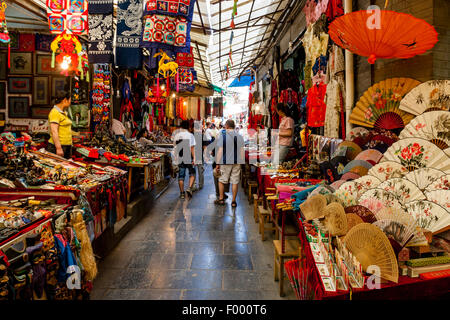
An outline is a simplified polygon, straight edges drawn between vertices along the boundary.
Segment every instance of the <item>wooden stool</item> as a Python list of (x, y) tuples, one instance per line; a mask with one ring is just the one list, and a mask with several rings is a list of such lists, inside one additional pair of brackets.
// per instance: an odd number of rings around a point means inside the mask
[[(273, 226), (271, 219), (271, 213), (261, 205), (259, 207), (258, 205), (259, 223), (259, 228), (261, 236), (261, 240), (265, 242), (265, 231), (275, 231), (276, 229), (277, 228)], [(267, 228), (266, 224), (269, 224), (270, 222), (271, 226)]]
[(261, 205), (262, 205), (262, 200), (263, 199), (259, 198), (258, 194), (253, 194), (253, 198), (254, 216), (255, 223), (258, 223), (259, 219), (258, 212), (258, 206)]
[(285, 249), (282, 253), (282, 240), (273, 240), (274, 248), (274, 280), (279, 282), (279, 291), (280, 297), (284, 297), (284, 263), (286, 260), (298, 258), (300, 251), (299, 252), (300, 245), (299, 240), (285, 240)]
[(257, 189), (258, 185), (256, 181), (249, 181), (248, 184), (248, 196), (249, 204), (252, 204), (252, 194), (254, 193), (252, 188), (253, 188)]

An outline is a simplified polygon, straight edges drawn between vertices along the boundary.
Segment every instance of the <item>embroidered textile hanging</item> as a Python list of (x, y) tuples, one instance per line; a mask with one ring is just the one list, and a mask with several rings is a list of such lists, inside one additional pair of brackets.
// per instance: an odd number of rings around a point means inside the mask
[(113, 60), (113, 14), (89, 14), (89, 63), (111, 63)]
[(88, 0), (89, 2), (89, 9), (88, 7), (89, 14), (112, 14), (113, 12), (113, 0)]
[(50, 32), (53, 34), (60, 34), (65, 31), (67, 34), (88, 35), (88, 0), (47, 0), (46, 4), (47, 6), (47, 15), (49, 22)]
[(92, 122), (94, 130), (95, 131), (96, 126), (101, 123), (108, 122), (110, 113), (111, 91), (111, 74), (110, 69), (108, 64), (94, 64), (93, 87), (91, 93), (91, 102), (93, 120)]
[(146, 15), (151, 14), (159, 14), (173, 16), (181, 16), (185, 18), (192, 22), (192, 18), (194, 10), (195, 0), (145, 0), (144, 10)]
[(152, 48), (157, 48), (165, 50), (172, 50), (175, 52), (190, 52), (190, 35), (191, 23), (185, 18), (160, 15), (147, 15), (144, 19), (144, 29), (141, 43), (141, 47)]
[(177, 53), (177, 57), (176, 60), (177, 64), (181, 67), (189, 67), (193, 68), (194, 66), (194, 56), (192, 52), (192, 46), (189, 53)]
[(54, 40), (54, 36), (50, 35), (38, 34), (36, 34), (35, 39), (35, 47), (37, 51), (41, 51), (50, 52), (51, 50), (50, 46), (51, 46), (52, 41)]
[(143, 4), (142, 0), (119, 0), (118, 3), (117, 15), (116, 48), (116, 65), (122, 67), (132, 69), (140, 69), (142, 66), (142, 51), (139, 46), (142, 34), (142, 24)]
[(35, 50), (35, 35), (33, 34), (19, 34), (19, 50), (17, 51), (24, 52), (34, 52)]

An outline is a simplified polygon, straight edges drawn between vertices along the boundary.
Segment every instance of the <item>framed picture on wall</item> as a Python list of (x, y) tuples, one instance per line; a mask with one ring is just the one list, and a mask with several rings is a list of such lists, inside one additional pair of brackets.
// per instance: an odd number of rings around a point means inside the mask
[(52, 77), (52, 97), (53, 97), (57, 96), (59, 92), (64, 91), (68, 91), (67, 83), (67, 79), (69, 79), (70, 78), (62, 77)]
[(8, 80), (8, 93), (31, 93), (31, 77), (9, 77)]
[(10, 62), (11, 62), (10, 74), (25, 74), (30, 75), (33, 73), (32, 62), (33, 54), (30, 52), (11, 52), (11, 58)]
[(36, 119), (48, 119), (48, 115), (50, 112), (52, 108), (53, 107), (48, 107), (32, 106), (31, 109), (31, 118)]
[(51, 55), (38, 55), (40, 54), (36, 55), (36, 74), (56, 74), (57, 72), (56, 68), (52, 68), (51, 65), (52, 58)]
[(9, 96), (8, 101), (8, 114), (9, 118), (28, 118), (29, 116), (30, 97), (25, 97)]
[(0, 52), (0, 80), (6, 80), (7, 76), (7, 55), (5, 52)]
[(6, 116), (5, 112), (0, 112), (0, 127), (4, 127), (5, 126)]
[(6, 82), (0, 82), (0, 110), (4, 110), (6, 107)]
[(48, 105), (49, 103), (49, 78), (45, 76), (39, 76), (33, 78), (33, 105)]

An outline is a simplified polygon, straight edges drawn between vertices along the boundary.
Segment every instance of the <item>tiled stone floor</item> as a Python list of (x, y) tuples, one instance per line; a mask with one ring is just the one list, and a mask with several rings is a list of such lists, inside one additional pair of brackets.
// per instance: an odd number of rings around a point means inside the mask
[[(206, 170), (205, 185), (203, 189), (195, 193), (192, 200), (180, 200), (177, 183), (173, 182), (168, 189), (156, 202), (145, 217), (120, 243), (109, 255), (99, 263), (99, 275), (95, 281), (91, 298), (109, 300), (148, 299), (233, 300), (268, 300), (281, 299), (278, 294), (278, 283), (273, 281), (273, 248), (271, 236), (262, 243), (253, 216), (253, 210), (244, 193), (241, 189), (238, 196), (238, 207), (234, 210), (229, 199), (225, 207), (214, 206), (215, 192), (212, 177), (212, 169)], [(286, 279), (285, 288), (286, 296), (282, 299), (295, 299), (294, 295)]]

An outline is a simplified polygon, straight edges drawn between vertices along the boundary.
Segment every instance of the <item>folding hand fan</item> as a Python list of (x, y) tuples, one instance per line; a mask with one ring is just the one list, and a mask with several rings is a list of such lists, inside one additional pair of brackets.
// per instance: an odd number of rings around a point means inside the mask
[(402, 100), (400, 104), (400, 109), (415, 115), (419, 115), (429, 110), (443, 110), (450, 111), (450, 80), (431, 80), (419, 85), (410, 91)]
[(370, 149), (376, 150), (382, 153), (386, 152), (388, 148), (389, 148), (391, 144), (388, 144), (384, 142), (375, 140), (370, 140), (364, 147), (365, 150)]
[(413, 171), (420, 168), (429, 167), (441, 170), (445, 172), (450, 171), (450, 158), (440, 149), (432, 143), (426, 140), (418, 138), (406, 138), (395, 143), (387, 150), (382, 159), (381, 162), (388, 161), (392, 161), (400, 163), (410, 171)]
[(352, 160), (362, 151), (361, 147), (354, 143), (354, 142), (349, 141), (345, 141), (340, 144), (339, 144), (338, 148), (341, 147), (347, 147), (347, 151), (346, 156), (348, 160)]
[(450, 229), (450, 214), (446, 209), (439, 205), (433, 202), (426, 200), (419, 200), (408, 203), (405, 205), (406, 211), (409, 214), (416, 220), (418, 226), (433, 233), (433, 234), (437, 234)]
[(427, 186), (425, 190), (427, 191), (442, 190), (450, 190), (450, 174), (449, 174), (442, 176)]
[(444, 150), (450, 147), (450, 112), (446, 111), (430, 111), (432, 112), (427, 112), (418, 116), (409, 123), (402, 131), (399, 137), (402, 139), (413, 137), (421, 138), (430, 141), (442, 150)]
[(343, 156), (336, 156), (338, 157), (334, 157), (330, 160), (330, 164), (335, 168), (338, 175), (342, 175), (344, 170), (345, 166), (348, 162), (347, 158)]
[(345, 206), (349, 206), (356, 205), (357, 203), (358, 194), (357, 187), (356, 183), (353, 181), (348, 181), (343, 184), (340, 187), (334, 194), (340, 199), (341, 199), (344, 205)]
[(374, 214), (366, 207), (359, 205), (354, 205), (356, 206), (352, 206), (345, 208), (345, 212), (348, 214), (353, 213), (360, 217), (365, 223), (372, 223), (376, 221), (376, 218)]
[(362, 265), (363, 268), (366, 273), (369, 266), (375, 265), (379, 267), (381, 272), (381, 278), (398, 283), (398, 265), (396, 256), (389, 240), (383, 232), (377, 227), (368, 223), (363, 223), (355, 226), (350, 230), (344, 238), (343, 241), (347, 247)]
[(440, 205), (441, 206), (450, 213), (450, 190), (435, 190), (431, 191), (426, 191), (425, 193), (426, 199)]
[(364, 150), (365, 149), (367, 149), (366, 145), (370, 140), (371, 135), (370, 137), (370, 135), (366, 137), (355, 137), (355, 138), (351, 140), (353, 142), (359, 146)]
[(357, 183), (359, 192), (361, 194), (370, 189), (377, 187), (381, 182), (379, 179), (371, 175), (366, 175), (353, 181), (355, 181)]
[[(399, 238), (394, 238), (402, 247), (406, 245), (406, 242), (409, 238), (408, 246), (422, 246), (427, 245), (427, 240), (423, 233), (420, 229), (415, 219), (403, 209), (393, 208), (386, 208), (377, 212), (376, 215), (378, 221), (393, 221), (401, 225), (406, 226), (406, 228), (402, 233), (403, 241), (399, 241)], [(407, 230), (411, 230), (412, 233), (403, 233)], [(379, 223), (376, 225), (380, 227)], [(389, 235), (385, 232), (389, 236)]]
[(414, 223), (410, 225), (406, 225), (399, 222), (387, 219), (378, 220), (372, 224), (379, 228), (385, 233), (388, 238), (392, 239), (398, 243), (403, 248), (414, 236), (416, 228)]
[(445, 173), (437, 169), (431, 168), (421, 168), (408, 173), (404, 176), (405, 178), (414, 183), (418, 186), (421, 191), (425, 190), (427, 186), (429, 186), (432, 182), (436, 181), (439, 177), (445, 176)]
[(386, 162), (381, 162), (376, 165), (373, 167), (368, 171), (368, 175), (371, 175), (377, 178), (381, 181), (384, 181), (390, 179), (390, 178), (401, 177), (407, 173), (408, 173), (408, 170), (402, 165), (396, 162), (392, 161), (384, 161)]
[(374, 166), (368, 162), (364, 160), (356, 160), (356, 159), (351, 161), (344, 167), (343, 174), (344, 174), (348, 172), (354, 172), (350, 170), (354, 168), (360, 166), (361, 166), (367, 169), (369, 169)]
[(327, 204), (326, 198), (322, 195), (314, 195), (308, 199), (300, 205), (300, 209), (302, 213), (306, 220), (311, 220), (322, 217), (323, 211)]
[(359, 224), (364, 223), (364, 222), (358, 215), (353, 213), (348, 213), (350, 214), (346, 214), (347, 222), (347, 233), (355, 226)]
[(355, 138), (360, 137), (360, 138), (369, 136), (370, 135), (370, 131), (367, 129), (363, 127), (356, 127), (352, 129), (351, 130), (347, 135), (347, 139), (345, 140), (353, 141)]
[(345, 180), (338, 180), (336, 181), (329, 186), (331, 187), (336, 191), (342, 184), (346, 182)]
[(370, 149), (363, 151), (359, 154), (357, 156), (354, 161), (357, 160), (363, 160), (368, 162), (372, 164), (372, 166), (377, 164), (381, 159), (383, 156), (383, 155), (380, 151), (373, 149)]
[(358, 174), (353, 172), (347, 172), (349, 173), (345, 173), (341, 178), (341, 180), (345, 180), (345, 181), (358, 179), (358, 178), (362, 177)]
[[(359, 199), (359, 204), (362, 204), (362, 201), (367, 199), (372, 200), (378, 200), (382, 202), (384, 206), (385, 207), (398, 208), (402, 209), (402, 206), (394, 194), (379, 188), (375, 188), (369, 190), (362, 194), (361, 195)], [(370, 208), (372, 212), (378, 211), (380, 210), (373, 210)]]
[(370, 211), (374, 213), (375, 213), (387, 207), (385, 203), (381, 200), (377, 199), (362, 199), (364, 200), (359, 200), (359, 205), (365, 207)]
[(369, 169), (363, 166), (356, 166), (352, 168), (351, 168), (349, 173), (355, 173), (360, 177), (367, 175)]
[(393, 129), (402, 128), (413, 119), (413, 115), (399, 109), (401, 99), (412, 89), (421, 83), (413, 79), (405, 78), (392, 78), (378, 83), (369, 88), (363, 95), (354, 107), (350, 116), (350, 122), (357, 125), (373, 128), (374, 127), (388, 129)]
[(327, 187), (323, 186), (319, 186), (310, 193), (308, 197), (312, 197), (312, 196), (320, 194), (321, 195), (325, 195), (333, 193), (334, 192)]
[(392, 178), (385, 181), (376, 187), (382, 189), (389, 192), (393, 194), (398, 201), (402, 204), (408, 203), (408, 202), (416, 200), (421, 200), (425, 199), (425, 196), (421, 190), (412, 182), (404, 178)]
[(385, 128), (375, 128), (371, 130), (372, 137), (375, 139), (381, 139), (382, 142), (383, 140), (383, 138), (389, 140), (386, 140), (386, 142), (391, 141), (396, 142), (400, 139), (399, 138), (393, 131), (384, 129)]
[(341, 204), (334, 202), (326, 206), (324, 210), (324, 224), (327, 229), (330, 233), (331, 236), (344, 236), (347, 232), (347, 218), (344, 209)]

